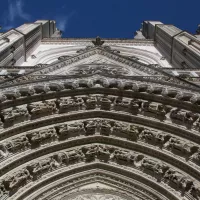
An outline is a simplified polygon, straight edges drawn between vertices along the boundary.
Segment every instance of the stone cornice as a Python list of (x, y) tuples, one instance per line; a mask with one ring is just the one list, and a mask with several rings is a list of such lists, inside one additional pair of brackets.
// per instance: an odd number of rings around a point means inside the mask
[[(44, 39), (41, 41), (43, 45), (44, 44), (58, 44), (56, 45), (63, 44), (79, 44), (83, 45), (84, 44), (91, 45), (92, 43), (91, 41), (95, 39), (93, 38), (47, 38), (49, 39)], [(154, 46), (154, 40), (150, 40), (144, 39), (144, 40), (126, 39), (119, 39), (121, 38), (115, 39), (106, 39), (106, 38), (102, 40), (104, 40), (106, 44), (115, 44), (134, 45), (139, 46)]]

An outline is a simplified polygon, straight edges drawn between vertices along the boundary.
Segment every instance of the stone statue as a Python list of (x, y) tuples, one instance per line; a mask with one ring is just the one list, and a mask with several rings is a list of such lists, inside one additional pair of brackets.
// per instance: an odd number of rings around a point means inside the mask
[(8, 194), (9, 193), (6, 189), (4, 184), (1, 180), (0, 185), (0, 198), (4, 197), (3, 196)]
[(50, 101), (38, 102), (29, 104), (27, 107), (33, 118), (41, 117), (43, 116), (52, 114), (56, 112), (57, 110), (56, 106), (55, 101), (51, 100)]
[(94, 96), (89, 96), (86, 101), (86, 105), (87, 109), (95, 109), (97, 105), (97, 98)]
[(165, 143), (166, 139), (170, 136), (168, 136), (165, 134), (159, 131), (156, 131), (148, 129), (144, 129), (144, 131), (143, 129), (140, 135), (140, 139), (148, 143), (149, 143), (162, 146)]
[(115, 149), (112, 155), (110, 156), (111, 160), (112, 160), (120, 164), (124, 164), (128, 165), (133, 164), (134, 166), (134, 162), (138, 160), (139, 159), (143, 159), (141, 158), (143, 157), (139, 158), (141, 156), (133, 153), (130, 153), (130, 152), (119, 149)]
[(53, 157), (60, 165), (63, 164), (68, 165), (69, 163), (69, 154), (68, 156), (67, 152), (60, 152), (58, 153), (53, 155)]
[(8, 100), (14, 100), (20, 97), (22, 95), (18, 92), (20, 91), (14, 90), (16, 91), (5, 91), (4, 94)]
[(103, 135), (109, 136), (111, 133), (111, 128), (112, 128), (111, 124), (107, 121), (104, 120), (100, 122), (100, 134)]
[(111, 109), (111, 105), (112, 103), (110, 99), (105, 97), (102, 97), (100, 100), (100, 108), (103, 110), (110, 110)]
[(27, 169), (22, 169), (12, 176), (5, 178), (4, 183), (6, 189), (9, 190), (18, 190), (18, 189), (26, 184), (27, 184), (28, 180), (32, 179), (32, 177)]
[(198, 149), (196, 153), (195, 153), (191, 156), (191, 160), (197, 163), (198, 164), (200, 164), (200, 149)]
[(107, 162), (110, 158), (111, 152), (110, 154), (109, 148), (105, 145), (99, 145), (98, 148), (98, 154), (97, 155), (100, 161), (102, 161)]
[(159, 86), (152, 85), (148, 86), (147, 92), (151, 94), (161, 94), (163, 89), (163, 87)]
[(128, 137), (129, 129), (129, 125), (125, 123), (118, 122), (114, 122), (112, 134), (118, 137), (122, 137), (126, 138)]
[(76, 150), (71, 150), (67, 152), (67, 153), (69, 160), (70, 165), (71, 164), (80, 162), (84, 160), (85, 156), (82, 151), (81, 149), (74, 149)]
[(61, 84), (63, 83), (49, 83), (48, 87), (49, 87), (51, 91), (55, 91), (56, 92), (64, 90), (64, 85)]
[(183, 110), (178, 108), (175, 108), (171, 110), (170, 117), (173, 121), (175, 120), (177, 122), (188, 125), (192, 125), (196, 118), (194, 114), (191, 112)]
[(90, 162), (91, 161), (95, 160), (96, 157), (97, 159), (98, 150), (98, 148), (99, 150), (98, 145), (89, 145), (91, 146), (86, 146), (82, 148), (82, 150), (85, 155), (86, 161)]
[(164, 145), (164, 147), (170, 150), (175, 152), (176, 153), (181, 154), (183, 156), (189, 156), (194, 152), (192, 151), (196, 148), (195, 147), (193, 144), (189, 143), (186, 142), (186, 141), (178, 139), (179, 138), (171, 137), (168, 142)]
[(5, 145), (4, 144), (0, 144), (0, 160), (3, 159), (8, 156), (8, 151)]
[(4, 94), (0, 93), (0, 103), (1, 103), (7, 100), (7, 98)]
[(133, 91), (138, 92), (146, 92), (148, 87), (148, 85), (144, 83), (138, 84), (139, 83), (134, 83), (132, 89)]
[(149, 115), (153, 117), (156, 117), (164, 119), (165, 117), (166, 112), (163, 105), (157, 103), (151, 102), (152, 103), (148, 102), (143, 102), (141, 106), (141, 109), (144, 113), (145, 114)]
[(143, 168), (147, 170), (149, 170), (155, 174), (153, 175), (158, 175), (160, 179), (160, 177), (170, 168), (168, 166), (159, 161), (153, 160), (148, 158), (144, 158), (142, 161), (141, 165), (142, 167)]
[(61, 139), (65, 139), (67, 138), (80, 136), (81, 134), (85, 134), (86, 130), (85, 132), (84, 124), (81, 122), (74, 122), (76, 123), (66, 124), (62, 125), (58, 127), (59, 133), (59, 138)]
[(34, 85), (33, 88), (37, 95), (38, 94), (42, 94), (47, 93), (51, 90), (50, 89), (47, 85)]
[(60, 111), (61, 113), (66, 112), (77, 111), (85, 108), (85, 104), (83, 98), (79, 97), (71, 98), (72, 97), (69, 97), (65, 98), (61, 98), (59, 103), (60, 109)]
[(72, 90), (73, 89), (77, 89), (79, 87), (79, 83), (74, 81), (69, 80), (65, 82), (64, 81), (64, 85), (65, 89), (69, 89)]
[(30, 96), (35, 94), (35, 90), (31, 87), (22, 87), (24, 88), (19, 88), (19, 93), (20, 91), (21, 96)]
[(200, 185), (198, 184), (192, 184), (190, 191), (189, 191), (191, 195), (195, 198), (199, 200), (200, 196)]
[(22, 122), (27, 120), (31, 117), (30, 116), (27, 109), (24, 107), (14, 107), (16, 108), (7, 109), (3, 110), (1, 114), (3, 119), (1, 120), (4, 122), (4, 126), (6, 127), (14, 125), (14, 124)]
[(169, 181), (169, 185), (170, 184), (176, 189), (182, 189), (184, 191), (187, 189), (189, 189), (193, 182), (192, 181), (190, 178), (186, 177), (181, 173), (172, 169), (168, 169), (165, 174), (164, 177), (165, 180)]
[(50, 158), (48, 158), (38, 161), (40, 162), (29, 164), (31, 165), (27, 166), (27, 169), (30, 171), (31, 175), (36, 176), (41, 176), (43, 173), (48, 172), (53, 170), (58, 166), (55, 160), (55, 158), (54, 160), (51, 156)]
[(5, 144), (6, 149), (10, 152), (14, 153), (16, 152), (25, 150), (30, 148), (30, 146), (31, 146), (27, 137), (25, 136), (21, 136), (13, 139), (9, 142)]
[(86, 127), (86, 134), (89, 135), (94, 135), (97, 130), (97, 121), (95, 120), (90, 120), (92, 121), (87, 121), (86, 124), (85, 129)]
[(130, 126), (129, 124), (128, 138), (133, 141), (136, 141), (137, 140), (140, 133), (139, 129), (140, 128), (136, 126), (131, 124)]
[(164, 88), (161, 94), (166, 97), (176, 98), (174, 97), (177, 95), (178, 91), (174, 89), (169, 88), (165, 88), (165, 90)]
[(49, 129), (44, 129), (28, 134), (27, 133), (27, 137), (28, 137), (31, 144), (35, 145), (39, 145), (49, 142), (55, 141), (57, 137), (56, 130), (53, 128), (47, 128)]
[(114, 109), (117, 110), (126, 112), (130, 112), (131, 103), (131, 99), (119, 97), (114, 101)]

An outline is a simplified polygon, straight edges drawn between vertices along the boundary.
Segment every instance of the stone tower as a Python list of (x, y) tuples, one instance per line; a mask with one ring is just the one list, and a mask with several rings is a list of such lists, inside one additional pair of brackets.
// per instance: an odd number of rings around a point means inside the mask
[(82, 38), (78, 39), (62, 38), (54, 20), (39, 20), (0, 34), (0, 160), (0, 200), (171, 200), (200, 200), (200, 67), (200, 35), (192, 35), (172, 25), (166, 25), (157, 21), (144, 21), (140, 30), (136, 32), (134, 39)]

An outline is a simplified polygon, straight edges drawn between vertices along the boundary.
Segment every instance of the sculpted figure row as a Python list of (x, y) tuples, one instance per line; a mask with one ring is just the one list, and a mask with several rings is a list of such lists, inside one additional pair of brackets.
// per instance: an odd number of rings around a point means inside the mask
[(151, 94), (160, 95), (165, 96), (163, 97), (175, 98), (178, 100), (185, 101), (189, 101), (193, 104), (200, 105), (200, 95), (198, 95), (188, 92), (180, 91), (180, 88), (177, 89), (173, 88), (165, 88), (161, 86), (151, 85), (148, 84), (150, 83), (143, 83), (141, 82), (135, 83), (130, 80), (126, 81), (124, 81), (116, 79), (96, 78), (97, 79), (92, 79), (90, 80), (86, 79), (68, 80), (64, 82), (54, 82), (42, 85), (43, 84), (38, 84), (33, 86), (21, 87), (16, 90), (8, 91), (3, 92), (0, 96), (0, 102), (3, 102), (9, 100), (13, 100), (22, 97), (44, 94), (48, 93), (57, 92), (65, 90), (71, 90), (81, 88), (91, 88), (95, 87), (112, 88), (123, 90), (130, 90), (134, 92), (143, 92)]
[(160, 131), (155, 130), (127, 123), (124, 123), (116, 121), (99, 119), (89, 120), (72, 122), (58, 125), (54, 127), (39, 130), (30, 132), (25, 135), (14, 138), (4, 143), (0, 144), (0, 158), (4, 159), (10, 154), (17, 153), (28, 149), (33, 148), (33, 149), (45, 144), (60, 140), (64, 140), (75, 137), (83, 136), (87, 136), (91, 135), (98, 134), (105, 136), (110, 136), (122, 138), (132, 141), (141, 141), (152, 145), (157, 146), (161, 149), (164, 149), (170, 151), (175, 154), (183, 157), (187, 160), (189, 159), (197, 164), (200, 164), (200, 147), (195, 144), (185, 140)]
[(110, 111), (114, 111), (125, 112), (132, 114), (140, 114), (145, 116), (152, 117), (158, 119), (162, 121), (167, 120), (173, 123), (179, 124), (185, 126), (190, 129), (193, 128), (200, 131), (200, 115), (196, 113), (178, 108), (172, 108), (171, 106), (158, 103), (154, 102), (145, 101), (140, 99), (126, 98), (109, 95), (82, 95), (84, 96), (64, 97), (59, 99), (55, 99), (37, 102), (32, 103), (25, 105), (15, 107), (2, 110), (0, 115), (1, 117), (2, 125), (6, 128), (15, 124), (23, 122), (28, 120), (42, 117), (56, 113), (62, 113), (79, 111), (83, 110), (98, 109)]
[(159, 181), (163, 181), (173, 188), (177, 190), (181, 190), (183, 193), (188, 192), (195, 198), (200, 198), (199, 189), (199, 185), (191, 178), (181, 172), (162, 162), (131, 151), (120, 149), (112, 146), (95, 144), (91, 144), (79, 148), (66, 151), (59, 152), (54, 154), (47, 158), (34, 162), (30, 163), (24, 168), (11, 175), (8, 176), (1, 181), (0, 188), (0, 197), (6, 194), (12, 195), (14, 193), (29, 182), (39, 179), (42, 175), (57, 169), (63, 166), (75, 164), (81, 162), (92, 162), (96, 160), (103, 162), (116, 163), (120, 165), (125, 165), (131, 167), (136, 168), (154, 177)]

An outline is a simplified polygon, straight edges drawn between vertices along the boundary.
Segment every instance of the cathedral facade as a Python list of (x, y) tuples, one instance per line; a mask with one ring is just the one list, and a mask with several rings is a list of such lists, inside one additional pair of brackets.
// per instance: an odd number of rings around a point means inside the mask
[(61, 38), (61, 32), (56, 27), (56, 22), (52, 20), (38, 20), (0, 34), (0, 177), (0, 200), (200, 200), (200, 35), (193, 35), (172, 25), (166, 25), (157, 21), (144, 21), (140, 30), (136, 32), (134, 39), (78, 38)]

